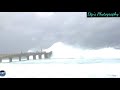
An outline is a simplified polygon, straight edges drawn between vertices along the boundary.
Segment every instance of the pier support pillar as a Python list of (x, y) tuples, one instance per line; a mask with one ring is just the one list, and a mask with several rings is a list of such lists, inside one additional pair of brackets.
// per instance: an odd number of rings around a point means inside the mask
[(9, 58), (10, 62), (12, 62), (12, 58), (11, 57)]
[(39, 59), (42, 59), (42, 55), (38, 55)]
[(48, 57), (48, 54), (46, 52), (44, 55), (45, 59), (49, 58)]
[(21, 56), (19, 56), (19, 61), (21, 61)]
[(33, 59), (36, 60), (36, 55), (33, 55)]
[(52, 55), (52, 52), (53, 51), (49, 52), (49, 59)]
[(27, 60), (29, 60), (29, 56), (27, 56)]

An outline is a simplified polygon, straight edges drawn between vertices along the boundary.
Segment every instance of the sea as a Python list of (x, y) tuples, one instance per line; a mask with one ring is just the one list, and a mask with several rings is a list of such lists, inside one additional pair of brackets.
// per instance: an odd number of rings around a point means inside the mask
[[(119, 78), (120, 76), (120, 50), (118, 49), (113, 48), (109, 47), (98, 49), (83, 49), (76, 47), (71, 46), (66, 44), (62, 42), (56, 42), (49, 48), (42, 50), (48, 52), (53, 51), (51, 58), (47, 59), (44, 58), (44, 56), (42, 56), (42, 59), (38, 59), (38, 56), (36, 60), (34, 60), (32, 56), (30, 56), (30, 60), (26, 60), (26, 58), (23, 58), (20, 62), (17, 58), (13, 59), (13, 62), (10, 63), (8, 59), (4, 60), (4, 62), (0, 63), (0, 70), (2, 70), (6, 71), (6, 75), (4, 76), (0, 76), (0, 78), (27, 78), (25, 77), (34, 78), (52, 78), (56, 77), (61, 78)], [(28, 52), (35, 52), (39, 50), (36, 48), (32, 48), (27, 51)]]

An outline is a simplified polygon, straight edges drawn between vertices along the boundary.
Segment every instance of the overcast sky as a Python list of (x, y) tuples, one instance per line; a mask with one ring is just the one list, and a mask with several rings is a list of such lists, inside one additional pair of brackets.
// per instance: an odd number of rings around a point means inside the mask
[(120, 18), (116, 17), (112, 18), (87, 18), (86, 16), (86, 12), (0, 12), (0, 52), (15, 52), (26, 51), (30, 49), (31, 48), (48, 48), (53, 44), (56, 42), (62, 42), (79, 47), (88, 49), (90, 48), (95, 49), (107, 47), (120, 47)]

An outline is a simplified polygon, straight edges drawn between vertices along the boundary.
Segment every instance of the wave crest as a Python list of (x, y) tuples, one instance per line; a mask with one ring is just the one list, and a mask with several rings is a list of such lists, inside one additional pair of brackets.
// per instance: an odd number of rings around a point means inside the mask
[[(92, 49), (94, 50), (82, 50), (84, 49), (74, 47), (66, 44), (62, 42), (56, 42), (58, 43), (54, 43), (50, 48), (42, 50), (48, 52), (52, 51), (53, 53), (52, 57), (50, 58), (76, 58), (91, 59), (109, 59), (120, 58), (120, 50), (112, 48), (104, 48), (96, 50)], [(38, 50), (36, 49), (32, 49), (28, 50), (28, 52), (34, 52)]]

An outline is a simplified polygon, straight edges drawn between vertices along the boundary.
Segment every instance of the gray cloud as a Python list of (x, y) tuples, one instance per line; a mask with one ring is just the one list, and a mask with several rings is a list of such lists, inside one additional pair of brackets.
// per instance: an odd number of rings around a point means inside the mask
[(92, 49), (107, 47), (120, 47), (120, 39), (119, 41), (120, 35), (120, 19), (118, 18), (87, 18), (85, 12), (55, 12), (51, 14), (47, 13), (42, 13), (42, 12), (38, 14), (35, 12), (1, 12), (0, 15), (0, 42), (1, 40), (0, 47), (0, 52), (12, 52), (25, 51), (31, 48), (39, 47), (40, 48), (47, 48), (51, 46), (54, 43), (58, 41), (62, 41), (68, 44), (74, 45), (78, 46), (82, 48), (94, 48)]

